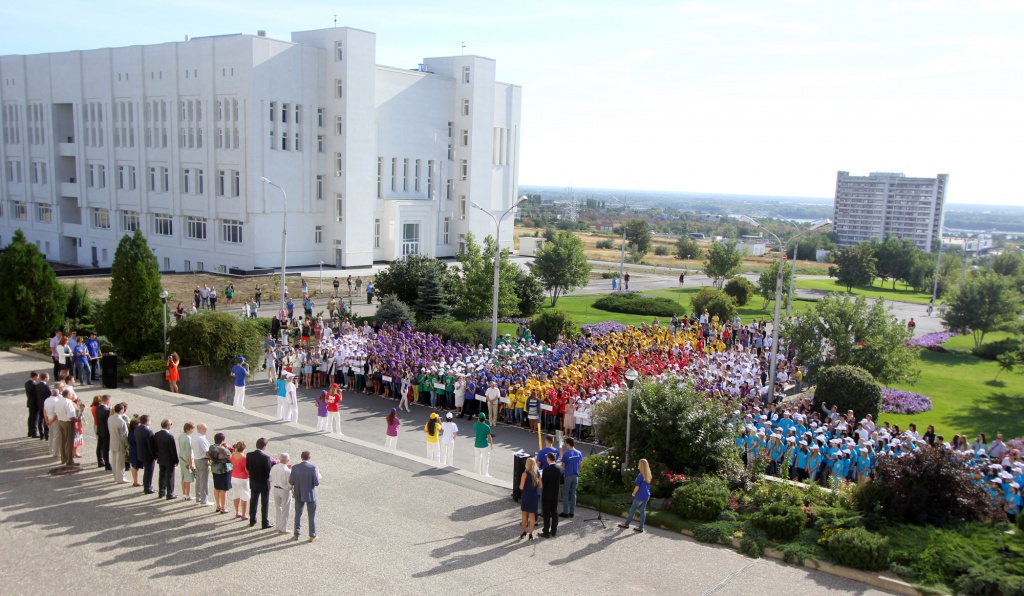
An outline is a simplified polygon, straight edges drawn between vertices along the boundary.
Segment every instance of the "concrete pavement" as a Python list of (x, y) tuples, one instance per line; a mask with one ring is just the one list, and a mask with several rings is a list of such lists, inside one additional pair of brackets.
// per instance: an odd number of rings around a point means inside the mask
[[(185, 420), (207, 423), (212, 433), (226, 431), (229, 441), (270, 437), (269, 453), (310, 451), (325, 477), (319, 491), (319, 543), (293, 542), (269, 530), (249, 529), (245, 523), (183, 501), (166, 501), (142, 494), (141, 489), (115, 485), (110, 474), (90, 466), (94, 444), (88, 428), (82, 470), (70, 475), (47, 474), (54, 464), (42, 441), (25, 438), (23, 382), (32, 368), (45, 369), (44, 363), (9, 353), (0, 353), (0, 403), (8, 414), (0, 423), (0, 568), (6, 594), (51, 594), (61, 591), (170, 594), (216, 592), (393, 594), (426, 591), (486, 594), (533, 594), (542, 586), (572, 594), (649, 593), (746, 595), (785, 592), (789, 594), (881, 594), (859, 583), (768, 560), (752, 560), (722, 547), (703, 545), (678, 535), (653, 529), (642, 535), (585, 521), (582, 514), (562, 525), (556, 539), (517, 542), (519, 508), (508, 499), (508, 491), (432, 466), (416, 458), (313, 433), (302, 427), (271, 422), (254, 412), (239, 412), (223, 405), (152, 390), (113, 390), (114, 401), (128, 401), (131, 412), (149, 413), (157, 420), (170, 417), (178, 430)], [(100, 388), (79, 391), (88, 404)]]

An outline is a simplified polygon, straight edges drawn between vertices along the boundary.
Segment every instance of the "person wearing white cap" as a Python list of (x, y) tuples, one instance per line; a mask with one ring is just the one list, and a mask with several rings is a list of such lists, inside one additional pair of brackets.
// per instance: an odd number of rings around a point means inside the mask
[(441, 451), (440, 462), (442, 466), (454, 466), (454, 445), (458, 431), (458, 427), (453, 420), (453, 414), (449, 411), (446, 415), (446, 421), (441, 425), (442, 429), (440, 444)]
[(297, 424), (298, 411), (297, 400), (297, 389), (295, 381), (295, 375), (292, 373), (286, 373), (286, 382), (285, 413), (284, 420)]

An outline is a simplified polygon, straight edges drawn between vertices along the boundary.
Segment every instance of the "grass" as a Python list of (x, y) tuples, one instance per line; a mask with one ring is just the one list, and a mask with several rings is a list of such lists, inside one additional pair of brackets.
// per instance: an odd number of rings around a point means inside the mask
[(1004, 372), (996, 376), (1000, 369), (996, 362), (961, 353), (944, 353), (920, 349), (918, 358), (921, 374), (916, 385), (898, 384), (898, 388), (920, 393), (932, 399), (933, 409), (926, 413), (910, 415), (880, 414), (880, 420), (899, 425), (904, 430), (910, 422), (916, 423), (918, 432), (923, 434), (929, 424), (934, 424), (937, 433), (949, 441), (956, 434), (966, 434), (972, 441), (979, 432), (984, 432), (991, 442), (999, 431), (1007, 439), (1024, 436), (1024, 375)]
[[(966, 334), (953, 337), (942, 345), (949, 351), (968, 353), (975, 347), (972, 334)], [(1010, 332), (994, 331), (985, 334), (983, 344), (993, 343), (1014, 336)]]
[[(886, 283), (876, 280), (872, 286), (857, 286), (852, 289), (852, 295), (862, 295), (872, 298), (879, 298), (885, 300), (927, 304), (931, 299), (931, 294), (917, 292), (909, 288), (893, 289), (891, 282)], [(833, 279), (796, 279), (796, 287), (803, 289), (846, 294), (846, 287), (838, 283)], [(897, 286), (903, 285), (897, 282)]]

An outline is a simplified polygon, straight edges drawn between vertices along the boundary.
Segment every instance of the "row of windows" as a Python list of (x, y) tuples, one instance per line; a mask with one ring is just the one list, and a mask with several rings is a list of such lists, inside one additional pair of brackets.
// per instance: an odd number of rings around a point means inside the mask
[[(411, 160), (405, 157), (401, 163), (401, 177), (399, 173), (399, 158), (391, 158), (391, 192), (398, 192), (400, 177), (402, 192), (422, 192), (423, 164), (421, 159)], [(435, 160), (426, 160), (426, 194), (427, 198), (433, 199), (435, 194), (435, 176), (437, 169)], [(384, 179), (385, 157), (378, 157), (377, 164), (377, 199), (384, 199)], [(451, 199), (452, 180), (448, 180), (447, 194), (446, 199)], [(338, 172), (340, 176), (341, 154), (337, 152)], [(468, 177), (468, 161), (466, 172)], [(409, 170), (412, 163), (412, 171)], [(412, 185), (410, 190), (410, 181)]]
[(3, 140), (4, 144), (17, 144), (21, 142), (20, 137), (20, 115), (21, 109), (19, 105), (12, 103), (8, 103), (3, 105), (0, 111), (0, 123), (2, 123), (3, 135)]

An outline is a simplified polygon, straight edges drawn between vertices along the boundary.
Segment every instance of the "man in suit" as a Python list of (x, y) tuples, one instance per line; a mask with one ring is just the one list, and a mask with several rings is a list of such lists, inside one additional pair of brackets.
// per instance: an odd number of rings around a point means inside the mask
[(302, 451), (301, 456), (301, 462), (292, 467), (289, 477), (289, 484), (293, 490), (293, 496), (295, 503), (294, 541), (298, 541), (301, 527), (301, 518), (304, 506), (308, 511), (309, 537), (310, 543), (317, 540), (315, 520), (317, 501), (316, 488), (319, 484), (321, 476), (317, 468), (309, 462), (312, 454), (308, 451)]
[(560, 466), (554, 465), (557, 456), (555, 451), (545, 454), (546, 464), (542, 472), (541, 477), (543, 487), (541, 497), (543, 521), (543, 529), (541, 537), (556, 537), (559, 519), (557, 512), (562, 472)]
[(157, 462), (159, 466), (158, 489), (158, 497), (166, 497), (168, 501), (178, 498), (173, 492), (175, 469), (179, 462), (177, 448), (177, 441), (170, 431), (172, 424), (169, 419), (164, 419), (161, 423), (161, 428), (153, 437)]
[(155, 492), (152, 486), (153, 475), (154, 471), (154, 463), (156, 459), (156, 447), (154, 442), (154, 435), (149, 427), (150, 417), (149, 415), (144, 414), (139, 417), (140, 424), (135, 428), (135, 436), (138, 459), (143, 465), (143, 482), (144, 494), (152, 494)]
[(128, 426), (127, 428), (126, 404), (121, 403), (114, 405), (113, 414), (107, 419), (107, 434), (109, 442), (110, 468), (113, 472), (115, 481), (119, 484), (127, 483), (125, 476), (125, 465), (127, 446)]
[(49, 425), (44, 412), (44, 405), (47, 399), (51, 397), (51, 389), (48, 383), (50, 377), (48, 372), (44, 372), (39, 375), (38, 382), (34, 385), (35, 396), (39, 418), (37, 433), (40, 439), (48, 442), (50, 438)]
[(27, 399), (28, 417), (28, 438), (37, 438), (37, 434), (39, 413), (38, 403), (36, 397), (35, 388), (38, 378), (38, 372), (32, 371), (30, 374), (30, 379), (26, 382), (24, 387)]
[(268, 443), (267, 438), (259, 438), (256, 442), (256, 450), (246, 454), (246, 466), (249, 476), (251, 493), (249, 517), (251, 527), (255, 526), (256, 521), (257, 503), (261, 506), (262, 530), (274, 527), (268, 521), (270, 488), (270, 473), (272, 465), (270, 457), (263, 451)]
[(111, 397), (108, 393), (100, 397), (100, 403), (96, 409), (96, 421), (97, 445), (96, 452), (98, 467), (105, 468), (108, 472), (112, 469), (109, 452), (110, 448), (110, 435), (108, 427), (108, 420), (110, 417), (110, 408), (109, 406)]

